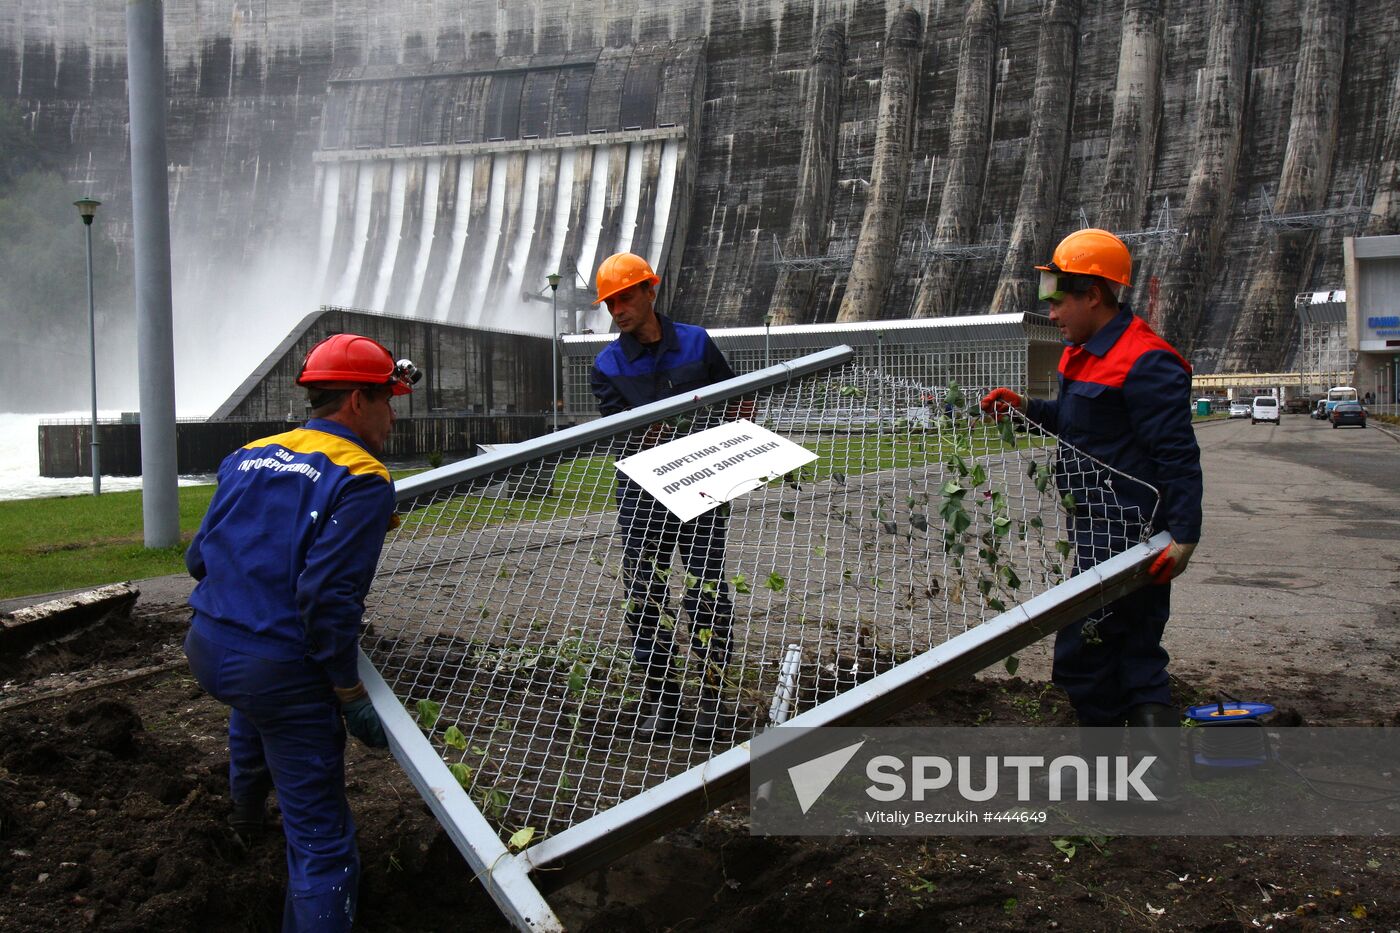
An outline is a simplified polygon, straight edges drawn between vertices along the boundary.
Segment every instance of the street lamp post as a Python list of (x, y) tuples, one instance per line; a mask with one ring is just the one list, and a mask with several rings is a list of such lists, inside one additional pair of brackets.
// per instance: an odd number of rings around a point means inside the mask
[(92, 225), (96, 210), (101, 202), (85, 197), (74, 202), (85, 227), (86, 245), (87, 284), (89, 319), (91, 394), (91, 440), (90, 453), (93, 495), (100, 495), (100, 443), (98, 437), (97, 395), (97, 382), (95, 348), (95, 313), (92, 242)]
[(552, 430), (556, 433), (559, 429), (558, 419), (559, 413), (558, 376), (559, 372), (558, 357), (558, 327), (557, 304), (557, 290), (561, 276), (557, 273), (550, 273), (547, 278), (551, 292), (552, 324), (552, 362), (551, 369), (552, 383), (551, 394)]

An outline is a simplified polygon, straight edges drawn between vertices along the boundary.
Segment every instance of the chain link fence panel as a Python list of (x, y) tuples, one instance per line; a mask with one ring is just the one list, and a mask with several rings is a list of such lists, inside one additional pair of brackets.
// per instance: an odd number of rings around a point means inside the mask
[[(800, 375), (752, 374), (711, 389), (700, 403), (682, 399), (608, 419), (554, 436), (552, 451), (523, 459), (505, 454), (445, 467), (401, 484), (400, 523), (386, 543), (366, 615), (365, 653), (501, 840), (540, 842), (694, 768), (772, 724), (821, 704), (1051, 589), (1082, 569), (1147, 539), (1157, 495), (1148, 487), (1120, 496), (1132, 479), (1064, 446), (1018, 414), (994, 422), (977, 409), (986, 386), (921, 385), (848, 362)], [(764, 485), (683, 524), (614, 469), (617, 459), (742, 415), (810, 449), (820, 459), (785, 476), (734, 478)]]

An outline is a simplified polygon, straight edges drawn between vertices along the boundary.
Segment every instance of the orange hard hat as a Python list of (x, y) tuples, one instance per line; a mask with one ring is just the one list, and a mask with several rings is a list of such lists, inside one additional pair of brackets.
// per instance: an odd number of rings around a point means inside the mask
[(1039, 270), (1046, 272), (1097, 276), (1125, 286), (1131, 285), (1131, 258), (1125, 243), (1106, 229), (1086, 228), (1074, 232), (1063, 239), (1055, 249), (1049, 265), (1035, 266)]
[(591, 303), (596, 306), (613, 295), (641, 282), (648, 281), (654, 286), (660, 283), (660, 279), (646, 260), (637, 254), (623, 252), (611, 255), (600, 264), (596, 276), (597, 298)]
[(407, 394), (421, 377), (421, 371), (408, 360), (395, 360), (389, 350), (373, 339), (355, 334), (341, 333), (322, 340), (309, 351), (296, 381), (298, 385), (329, 389), (357, 388), (369, 385), (390, 387), (394, 395)]

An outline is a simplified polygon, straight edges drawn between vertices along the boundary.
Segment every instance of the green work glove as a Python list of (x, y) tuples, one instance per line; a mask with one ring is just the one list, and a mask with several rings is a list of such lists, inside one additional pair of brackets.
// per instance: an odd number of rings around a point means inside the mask
[(389, 746), (381, 721), (362, 684), (357, 684), (354, 688), (344, 689), (336, 688), (335, 692), (341, 703), (341, 711), (344, 718), (347, 731), (369, 747), (384, 748)]

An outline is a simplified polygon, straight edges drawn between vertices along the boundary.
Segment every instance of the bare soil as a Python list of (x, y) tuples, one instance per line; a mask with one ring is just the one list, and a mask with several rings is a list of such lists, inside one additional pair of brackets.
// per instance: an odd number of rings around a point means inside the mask
[[(1400, 841), (1378, 838), (1080, 838), (1056, 841), (1046, 837), (883, 839), (791, 839), (751, 837), (744, 803), (731, 804), (550, 896), (562, 918), (575, 930), (886, 930), (919, 929), (1394, 930), (1400, 927)], [(185, 624), (180, 607), (137, 604), (136, 613), (23, 656), (0, 661), (0, 930), (262, 931), (279, 929), (284, 874), (282, 837), (275, 831), (247, 849), (227, 829), (226, 714), (180, 667), (57, 697), (58, 692), (176, 659)], [(348, 756), (348, 784), (364, 863), (359, 928), (369, 931), (505, 929), (494, 906), (391, 758), (355, 745)], [(1070, 723), (1067, 702), (1054, 688), (1037, 681), (985, 675), (904, 713), (900, 724)], [(1273, 701), (1289, 723), (1400, 724), (1391, 688), (1364, 680), (1312, 682), (1305, 671), (1289, 671)], [(1240, 673), (1205, 669), (1175, 683), (1179, 702), (1194, 702), (1233, 686)]]

